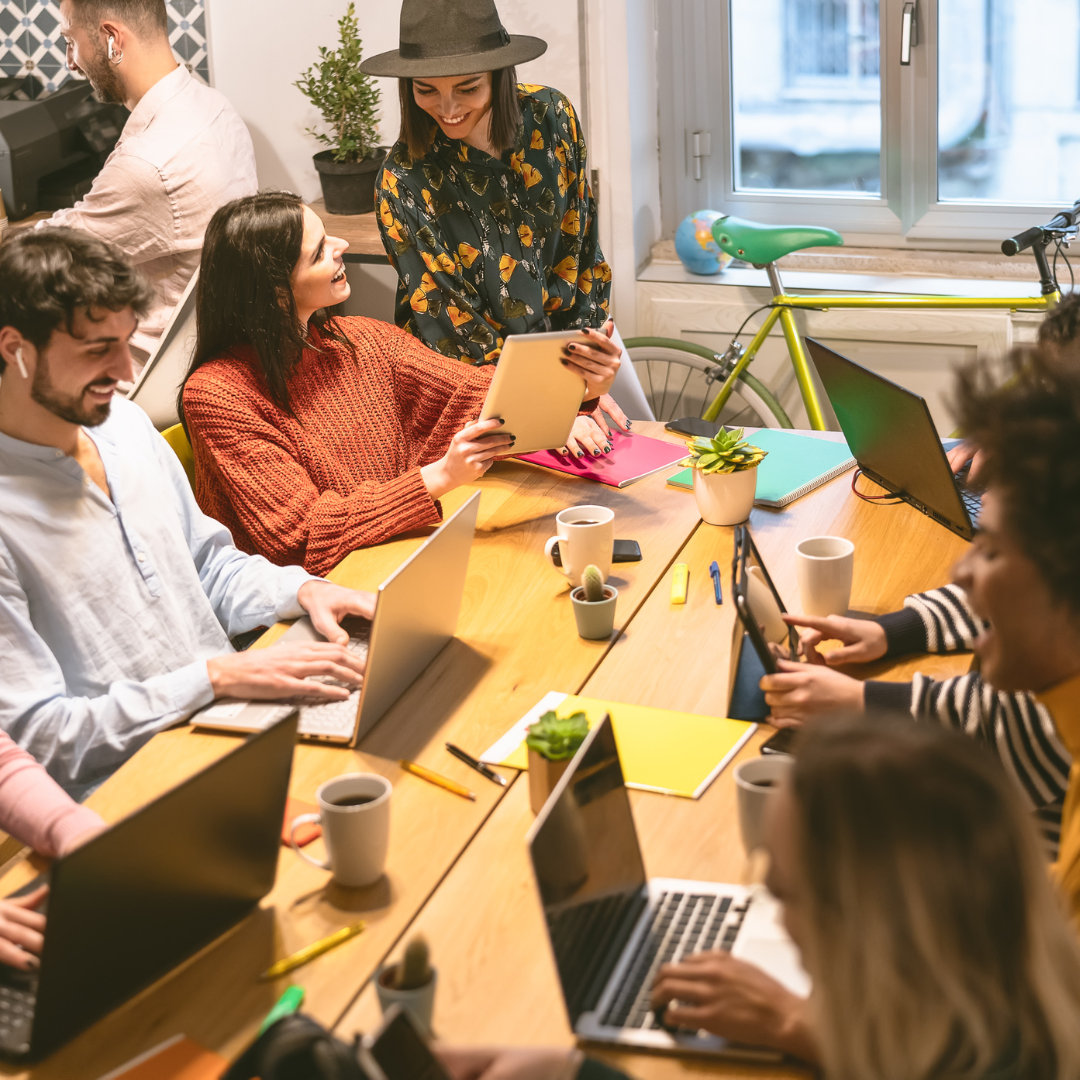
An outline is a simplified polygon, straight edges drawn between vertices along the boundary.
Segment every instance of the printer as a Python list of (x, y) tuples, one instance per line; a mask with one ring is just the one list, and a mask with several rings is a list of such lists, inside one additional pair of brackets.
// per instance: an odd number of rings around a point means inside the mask
[(39, 211), (52, 211), (72, 204), (86, 193), (118, 138), (128, 114), (121, 106), (100, 104), (91, 98), (92, 88), (88, 82), (68, 82), (58, 90), (36, 100), (0, 99), (0, 188), (11, 220), (17, 220)]

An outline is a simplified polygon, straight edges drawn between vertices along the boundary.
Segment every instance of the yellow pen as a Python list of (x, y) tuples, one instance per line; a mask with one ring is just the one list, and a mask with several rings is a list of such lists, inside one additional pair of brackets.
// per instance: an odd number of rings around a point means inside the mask
[(361, 921), (344, 927), (322, 939), (276, 962), (259, 976), (262, 981), (270, 981), (294, 970), (362, 932), (365, 928), (365, 923)]
[(402, 769), (450, 792), (473, 801), (477, 800), (474, 792), (452, 780), (434, 771), (409, 760), (402, 759), (398, 762)]
[(687, 563), (676, 563), (673, 569), (671, 589), (671, 604), (685, 604), (687, 596), (688, 578), (689, 569)]

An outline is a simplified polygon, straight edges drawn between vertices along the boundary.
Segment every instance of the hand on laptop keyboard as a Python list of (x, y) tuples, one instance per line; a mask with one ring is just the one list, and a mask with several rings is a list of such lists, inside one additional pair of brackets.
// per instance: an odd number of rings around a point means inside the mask
[(36, 910), (48, 895), (48, 885), (42, 885), (28, 893), (0, 901), (0, 962), (21, 971), (35, 971), (39, 965), (38, 955), (42, 950), (45, 915)]
[(366, 652), (362, 656), (343, 645), (326, 642), (301, 642), (273, 646), (209, 659), (207, 666), (215, 697), (261, 700), (344, 700), (361, 682), (366, 663)]

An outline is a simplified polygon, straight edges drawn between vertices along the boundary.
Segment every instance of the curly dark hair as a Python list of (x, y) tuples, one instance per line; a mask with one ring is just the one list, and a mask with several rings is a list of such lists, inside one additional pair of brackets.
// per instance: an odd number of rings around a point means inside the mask
[[(39, 350), (46, 346), (54, 331), (61, 328), (71, 334), (75, 316), (81, 311), (132, 309), (138, 317), (145, 315), (154, 297), (150, 285), (117, 248), (81, 230), (61, 227), (19, 233), (0, 248), (0, 327), (12, 326)], [(5, 363), (0, 358), (0, 373)]]
[(1038, 334), (1039, 344), (1065, 350), (1072, 350), (1080, 353), (1080, 291), (1065, 294), (1054, 307), (1049, 310), (1039, 327)]
[(1001, 499), (1005, 529), (1020, 542), (1052, 592), (1080, 619), (1080, 366), (1072, 352), (1048, 342), (1032, 347), (1017, 347), (1005, 358), (1010, 375), (1003, 383), (983, 365), (972, 366), (959, 372), (956, 397), (957, 417), (968, 439), (985, 453), (984, 478)]

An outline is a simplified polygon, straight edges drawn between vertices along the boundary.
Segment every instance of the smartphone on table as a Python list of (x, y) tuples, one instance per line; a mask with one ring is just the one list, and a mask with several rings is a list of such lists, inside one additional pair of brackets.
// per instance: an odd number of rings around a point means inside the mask
[[(613, 563), (620, 563), (641, 561), (642, 555), (639, 543), (635, 540), (623, 539), (616, 539), (613, 543)], [(560, 547), (556, 544), (552, 548), (551, 557), (555, 566), (562, 566)]]

